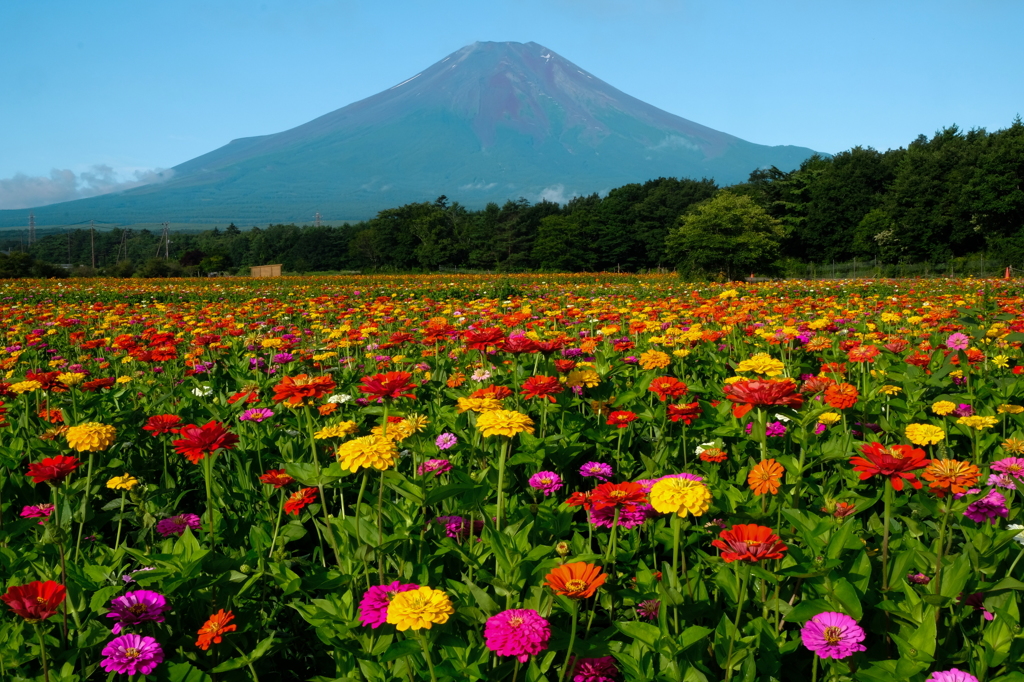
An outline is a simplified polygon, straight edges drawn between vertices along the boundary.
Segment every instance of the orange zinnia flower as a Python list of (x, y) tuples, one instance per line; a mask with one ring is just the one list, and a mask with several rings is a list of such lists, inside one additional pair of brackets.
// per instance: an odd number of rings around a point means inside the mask
[(856, 362), (860, 363), (867, 362), (872, 362), (880, 353), (879, 349), (875, 346), (871, 345), (862, 345), (857, 347), (850, 349), (848, 353), (848, 359), (852, 362)]
[(804, 398), (797, 390), (797, 384), (792, 378), (778, 380), (766, 379), (742, 380), (724, 386), (724, 391), (728, 400), (738, 404), (733, 407), (733, 412), (736, 417), (741, 417), (754, 407), (773, 406), (785, 406), (797, 409), (803, 405)]
[(575, 562), (557, 567), (548, 574), (545, 579), (545, 584), (553, 589), (556, 594), (563, 595), (575, 599), (590, 598), (607, 579), (607, 575), (603, 573), (601, 567), (583, 562)]
[(889, 478), (895, 491), (902, 491), (904, 480), (908, 480), (915, 489), (919, 489), (923, 486), (912, 471), (926, 467), (928, 462), (923, 450), (907, 445), (895, 445), (887, 447), (877, 442), (864, 444), (861, 449), (866, 457), (852, 457), (850, 462), (854, 464), (854, 471), (859, 472), (860, 481), (879, 475)]
[(232, 631), (238, 630), (235, 624), (227, 625), (234, 617), (233, 612), (221, 610), (217, 613), (212, 615), (198, 631), (199, 636), (196, 645), (205, 651), (212, 644), (220, 643), (222, 640), (222, 635)]
[(828, 405), (837, 409), (846, 409), (855, 405), (858, 399), (859, 395), (856, 387), (848, 383), (838, 383), (829, 386), (825, 391), (824, 397), (825, 401)]
[(690, 403), (669, 404), (667, 408), (667, 415), (670, 421), (675, 422), (682, 421), (688, 426), (701, 416), (702, 412), (698, 401)]
[(317, 500), (317, 488), (311, 487), (307, 487), (295, 492), (294, 492), (284, 504), (284, 510), (286, 514), (298, 516), (302, 509)]
[(962, 493), (976, 484), (980, 472), (977, 466), (971, 463), (949, 459), (932, 459), (922, 475), (925, 480), (930, 481), (929, 488), (939, 496), (944, 496), (947, 492)]
[(656, 394), (660, 401), (665, 401), (669, 398), (679, 398), (683, 396), (688, 392), (688, 388), (687, 384), (673, 377), (657, 377), (649, 385), (648, 390)]
[(553, 396), (564, 392), (564, 385), (555, 377), (540, 375), (536, 375), (528, 378), (521, 387), (521, 394), (527, 398), (543, 398), (552, 403), (557, 402)]
[(739, 560), (755, 562), (765, 559), (781, 559), (787, 547), (770, 528), (754, 524), (737, 524), (731, 529), (722, 531), (719, 539), (713, 541), (712, 545), (722, 550), (722, 558), (728, 563)]
[(774, 495), (778, 493), (782, 478), (785, 472), (784, 468), (773, 459), (767, 459), (754, 466), (748, 475), (747, 482), (756, 497), (766, 493)]
[(386, 398), (395, 399), (406, 397), (415, 399), (415, 395), (411, 391), (418, 385), (411, 382), (412, 373), (397, 371), (363, 377), (359, 389), (369, 397), (375, 399), (382, 399)]
[(331, 392), (336, 386), (335, 382), (329, 376), (311, 377), (306, 374), (300, 374), (293, 377), (284, 377), (281, 382), (273, 387), (275, 403), (284, 401), (286, 405), (293, 406), (301, 405), (307, 399), (319, 399)]
[(642, 485), (638, 483), (625, 482), (623, 483), (604, 483), (598, 486), (590, 495), (589, 500), (594, 510), (598, 510), (620, 506), (629, 511), (633, 511), (636, 506), (646, 502), (647, 498)]

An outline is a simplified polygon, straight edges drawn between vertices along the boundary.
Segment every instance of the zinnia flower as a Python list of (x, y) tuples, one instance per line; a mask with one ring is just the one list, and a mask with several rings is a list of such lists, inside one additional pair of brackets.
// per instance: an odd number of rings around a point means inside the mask
[(685, 425), (690, 425), (701, 416), (702, 412), (698, 401), (690, 403), (669, 404), (667, 408), (667, 415), (670, 421), (675, 422), (682, 421)]
[(529, 481), (529, 485), (534, 488), (541, 491), (546, 497), (563, 487), (562, 479), (557, 473), (548, 471), (542, 471), (530, 477)]
[(750, 358), (739, 363), (736, 368), (736, 372), (752, 372), (772, 377), (782, 374), (784, 369), (784, 365), (782, 361), (775, 359), (766, 353), (757, 353)]
[(530, 434), (534, 434), (533, 422), (528, 416), (519, 412), (506, 410), (493, 410), (481, 414), (477, 419), (476, 425), (484, 437), (499, 435), (512, 437), (519, 433), (525, 432)]
[(174, 432), (182, 422), (181, 418), (175, 415), (167, 414), (151, 416), (142, 429), (150, 432), (153, 437)]
[(389, 605), (394, 596), (403, 592), (419, 589), (419, 585), (411, 584), (400, 584), (397, 580), (390, 584), (370, 587), (364, 594), (359, 605), (360, 620), (362, 625), (375, 629), (387, 622), (387, 614)]
[(975, 430), (980, 431), (984, 429), (994, 427), (997, 423), (997, 418), (990, 416), (985, 416), (975, 415), (973, 416), (963, 416), (957, 419), (957, 424), (963, 425)]
[(906, 438), (916, 445), (923, 446), (936, 444), (945, 438), (945, 431), (940, 427), (928, 424), (909, 424), (905, 430)]
[(317, 500), (318, 489), (314, 487), (307, 487), (295, 492), (284, 502), (284, 510), (286, 514), (298, 516), (302, 509)]
[(77, 468), (80, 462), (75, 456), (58, 455), (50, 458), (45, 458), (37, 463), (30, 463), (26, 475), (32, 478), (34, 484), (45, 482), (60, 483), (68, 475)]
[(1008, 510), (1006, 506), (1006, 499), (1003, 494), (993, 489), (985, 497), (970, 503), (964, 513), (964, 515), (976, 522), (980, 523), (987, 520), (994, 525), (999, 517), (1004, 518), (1008, 518)]
[(183, 534), (186, 528), (197, 530), (201, 527), (201, 520), (199, 516), (190, 513), (186, 513), (160, 520), (156, 525), (156, 531), (164, 537), (167, 537), (172, 535), (179, 536)]
[(380, 470), (384, 470), (394, 465), (397, 454), (397, 449), (393, 441), (376, 434), (353, 439), (341, 444), (336, 452), (341, 468), (355, 473), (362, 468), (374, 468)]
[(937, 671), (932, 673), (924, 682), (979, 682), (977, 678), (968, 672), (955, 668), (945, 671)]
[(754, 407), (777, 406), (786, 406), (798, 409), (804, 403), (804, 397), (798, 391), (798, 387), (795, 381), (790, 378), (778, 380), (768, 379), (742, 380), (727, 384), (723, 389), (728, 400), (737, 404), (733, 410), (734, 416), (741, 417)]
[(138, 590), (126, 593), (111, 600), (110, 605), (111, 610), (105, 617), (118, 619), (118, 623), (113, 627), (112, 634), (119, 635), (125, 625), (132, 626), (144, 622), (165, 622), (163, 614), (170, 609), (164, 596), (156, 592), (148, 590)]
[(545, 578), (545, 584), (556, 592), (554, 593), (576, 599), (590, 598), (602, 584), (606, 583), (607, 575), (603, 573), (601, 567), (583, 562), (576, 562), (559, 566), (552, 570)]
[(244, 411), (238, 418), (241, 421), (248, 421), (260, 423), (270, 418), (274, 415), (273, 411), (267, 408), (252, 408)]
[(946, 416), (952, 414), (956, 409), (956, 404), (949, 401), (938, 401), (932, 404), (931, 408), (934, 413), (941, 416)]
[(585, 658), (578, 658), (574, 656), (569, 663), (573, 674), (572, 682), (616, 682), (619, 676), (616, 660), (614, 656), (609, 656)]
[(515, 656), (519, 662), (526, 663), (531, 655), (536, 655), (546, 649), (550, 636), (550, 627), (548, 621), (532, 609), (513, 609), (500, 612), (486, 621), (484, 633), (486, 647), (500, 656)]
[(301, 405), (307, 400), (315, 400), (323, 397), (331, 393), (336, 385), (333, 379), (328, 376), (311, 377), (306, 374), (300, 374), (293, 377), (283, 377), (282, 381), (273, 387), (274, 393), (273, 398), (275, 402), (283, 402), (287, 405), (295, 407)]
[(637, 483), (627, 482), (617, 484), (608, 482), (600, 485), (589, 495), (592, 510), (613, 509), (618, 506), (622, 511), (631, 511), (638, 506), (647, 502), (647, 497), (642, 485)]
[(673, 377), (658, 377), (651, 381), (647, 389), (656, 394), (660, 401), (665, 402), (669, 397), (675, 399), (684, 396), (688, 392), (688, 388), (687, 384)]
[(851, 616), (836, 612), (823, 612), (808, 620), (801, 630), (801, 638), (804, 646), (823, 659), (831, 658), (837, 660), (846, 658), (857, 652), (867, 650), (861, 642), (865, 639), (865, 632)]
[(907, 445), (895, 445), (887, 447), (877, 442), (863, 444), (861, 449), (866, 457), (852, 457), (850, 461), (854, 464), (854, 471), (859, 472), (859, 480), (866, 480), (876, 475), (887, 477), (890, 481), (894, 490), (902, 491), (904, 480), (908, 480), (915, 489), (920, 489), (922, 485), (911, 472), (925, 467), (928, 463), (924, 451)]
[(971, 463), (948, 459), (931, 459), (928, 466), (922, 474), (922, 478), (929, 482), (929, 488), (940, 495), (950, 492), (955, 493), (962, 493), (976, 484), (980, 473), (978, 467)]
[(836, 409), (847, 409), (854, 406), (858, 399), (859, 395), (856, 387), (848, 383), (838, 383), (830, 385), (826, 388), (824, 396), (825, 402), (830, 406)]
[(403, 397), (415, 399), (415, 394), (411, 391), (418, 386), (411, 382), (412, 373), (398, 371), (362, 377), (359, 389), (371, 399), (383, 399), (388, 398), (393, 400)]
[(431, 459), (420, 464), (417, 470), (417, 475), (423, 476), (432, 473), (437, 477), (452, 470), (452, 466), (449, 460), (445, 459)]
[(222, 640), (222, 635), (238, 629), (236, 624), (227, 625), (234, 617), (232, 612), (221, 609), (210, 617), (198, 631), (198, 639), (195, 645), (204, 650), (207, 650), (211, 644), (219, 644)]
[(177, 431), (181, 438), (171, 442), (176, 452), (185, 456), (193, 464), (198, 464), (198, 462), (219, 449), (232, 449), (239, 440), (237, 436), (227, 431), (221, 422), (212, 420), (201, 426), (190, 424), (182, 427)]
[(754, 524), (737, 524), (730, 529), (721, 531), (719, 539), (712, 541), (712, 545), (722, 550), (722, 559), (728, 563), (739, 560), (754, 562), (766, 559), (781, 559), (787, 547), (770, 528)]
[(552, 403), (556, 403), (555, 395), (564, 392), (564, 387), (557, 377), (538, 375), (529, 377), (524, 383), (521, 388), (521, 394), (527, 398), (542, 398), (547, 400)]
[(627, 428), (631, 422), (637, 419), (637, 415), (633, 412), (629, 411), (614, 411), (609, 414), (606, 424), (609, 425), (615, 426), (620, 429)]
[(116, 427), (96, 422), (89, 422), (79, 425), (70, 427), (64, 435), (70, 447), (79, 452), (95, 452), (107, 450), (113, 443), (116, 437)]
[(260, 481), (265, 484), (272, 485), (275, 489), (279, 489), (284, 486), (294, 482), (294, 478), (286, 474), (286, 469), (271, 469), (259, 477)]
[(137, 674), (148, 675), (164, 660), (164, 654), (161, 647), (154, 637), (127, 634), (114, 639), (103, 648), (101, 654), (106, 657), (100, 662), (100, 666), (108, 673), (126, 674), (132, 676)]
[(1024, 458), (1016, 457), (1008, 457), (992, 463), (990, 469), (994, 471), (1006, 474), (1010, 474), (1012, 477), (1020, 479), (1024, 478)]
[(454, 612), (454, 608), (445, 592), (426, 586), (418, 588), (397, 594), (392, 599), (387, 609), (386, 622), (396, 625), (399, 631), (426, 629), (430, 629), (433, 624), (444, 624)]
[(593, 477), (603, 482), (610, 480), (614, 472), (611, 466), (605, 463), (593, 462), (586, 462), (580, 469), (580, 475), (584, 477)]
[(652, 349), (644, 352), (640, 355), (639, 362), (640, 367), (645, 370), (662, 369), (669, 366), (671, 359), (669, 355), (663, 352)]
[(447, 450), (456, 445), (459, 439), (453, 433), (447, 432), (443, 432), (435, 439), (435, 445), (441, 450)]
[(139, 480), (126, 472), (123, 476), (117, 476), (113, 477), (107, 481), (106, 486), (107, 488), (115, 490), (130, 490), (138, 484)]
[(45, 523), (45, 519), (51, 515), (54, 510), (55, 506), (49, 503), (45, 503), (37, 506), (24, 506), (20, 514), (21, 518), (42, 518), (43, 520), (38, 522), (38, 525), (44, 525)]
[(756, 497), (766, 493), (773, 495), (777, 494), (785, 471), (783, 467), (773, 459), (767, 459), (754, 466), (748, 474), (747, 482)]
[(64, 585), (49, 581), (35, 581), (19, 586), (9, 586), (5, 594), (0, 595), (0, 599), (7, 604), (10, 609), (30, 623), (35, 623), (48, 619), (56, 613), (59, 606), (66, 598), (66, 589)]
[(653, 484), (649, 494), (651, 506), (660, 513), (674, 513), (681, 517), (688, 513), (699, 516), (706, 512), (710, 506), (712, 495), (706, 484), (688, 478), (672, 477), (666, 477)]

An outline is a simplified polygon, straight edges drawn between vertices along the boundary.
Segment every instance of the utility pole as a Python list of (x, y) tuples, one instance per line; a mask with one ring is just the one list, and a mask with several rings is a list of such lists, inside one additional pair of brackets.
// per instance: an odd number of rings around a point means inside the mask
[(94, 237), (94, 222), (92, 219), (90, 222), (90, 230), (91, 252), (91, 266), (93, 270), (95, 270), (96, 264), (95, 258)]
[(28, 246), (31, 247), (35, 240), (35, 222), (34, 213), (30, 212), (29, 221)]
[(315, 215), (315, 224), (318, 229), (321, 225), (321, 215), (318, 211)]
[(162, 247), (165, 251), (165, 259), (169, 259), (169, 222), (162, 223), (163, 229), (156, 253), (156, 256), (159, 257), (159, 253)]

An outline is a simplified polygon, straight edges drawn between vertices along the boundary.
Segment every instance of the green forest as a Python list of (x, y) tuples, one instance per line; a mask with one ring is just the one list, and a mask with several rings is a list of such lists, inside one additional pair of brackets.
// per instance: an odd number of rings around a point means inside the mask
[[(693, 276), (805, 274), (809, 265), (858, 260), (875, 264), (931, 264), (938, 271), (956, 259), (985, 255), (997, 266), (1024, 266), (1024, 124), (1018, 117), (1009, 127), (993, 132), (948, 127), (929, 138), (922, 135), (904, 148), (882, 152), (858, 146), (830, 157), (814, 155), (790, 173), (773, 168), (754, 170), (746, 183), (722, 188), (710, 180), (660, 178), (574, 199), (563, 205), (521, 199), (472, 211), (446, 196), (383, 210), (369, 220), (337, 226), (273, 225), (243, 229), (233, 225), (200, 232), (171, 232), (169, 245), (157, 255), (160, 235), (152, 231), (75, 229), (42, 237), (28, 249), (28, 257), (0, 256), (0, 276), (38, 276), (40, 263), (72, 264), (75, 274), (157, 276), (218, 273), (247, 274), (250, 265), (281, 263), (287, 272), (484, 270), (491, 271), (636, 271), (667, 267)], [(24, 249), (19, 239), (0, 240), (3, 251)]]

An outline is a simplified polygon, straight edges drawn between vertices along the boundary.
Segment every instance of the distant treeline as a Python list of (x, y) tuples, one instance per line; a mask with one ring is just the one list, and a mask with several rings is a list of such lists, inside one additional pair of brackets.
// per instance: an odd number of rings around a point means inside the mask
[[(76, 265), (80, 274), (90, 274), (94, 251), (97, 270), (106, 274), (151, 276), (245, 271), (251, 265), (281, 263), (286, 271), (378, 270), (407, 271), (463, 268), (502, 271), (540, 270), (581, 271), (675, 268), (705, 274), (750, 268), (761, 274), (781, 274), (799, 264), (870, 260), (880, 263), (938, 263), (986, 252), (1012, 266), (1024, 266), (1024, 125), (1018, 117), (1009, 128), (993, 132), (947, 128), (929, 139), (921, 136), (904, 148), (882, 152), (859, 146), (831, 157), (812, 156), (791, 173), (772, 168), (753, 171), (747, 183), (720, 189), (713, 181), (665, 178), (619, 187), (606, 194), (574, 198), (566, 204), (520, 200), (472, 211), (445, 198), (383, 210), (370, 220), (338, 226), (282, 225), (171, 233), (170, 260), (156, 260), (159, 234), (145, 230), (97, 230), (92, 245), (88, 228), (42, 237), (28, 252), (38, 261)], [(3, 250), (19, 249), (19, 240), (0, 241)]]

